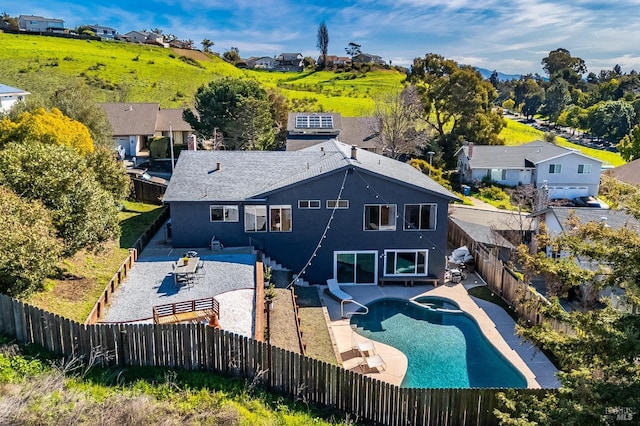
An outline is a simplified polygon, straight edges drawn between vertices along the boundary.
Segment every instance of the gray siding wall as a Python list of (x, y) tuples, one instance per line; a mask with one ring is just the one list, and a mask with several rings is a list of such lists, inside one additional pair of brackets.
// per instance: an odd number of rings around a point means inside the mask
[[(383, 275), (384, 249), (428, 249), (428, 274), (443, 280), (446, 250), (448, 200), (441, 195), (407, 186), (359, 171), (349, 171), (341, 198), (349, 201), (349, 208), (336, 210), (331, 226), (316, 255), (307, 268), (303, 278), (315, 284), (324, 284), (326, 279), (333, 277), (334, 251), (378, 250), (378, 277)], [(266, 202), (252, 202), (243, 204), (272, 205), (292, 205), (292, 232), (244, 232), (244, 206), (239, 209), (240, 220), (236, 222), (209, 222), (209, 206), (215, 204), (235, 204), (209, 202), (171, 203), (172, 229), (172, 244), (176, 247), (208, 247), (213, 234), (227, 247), (253, 245), (262, 250), (269, 256), (297, 273), (303, 269), (319, 242), (332, 213), (332, 209), (326, 209), (326, 201), (337, 199), (344, 175), (343, 170), (330, 175), (325, 175), (268, 195)], [(436, 231), (405, 231), (403, 226), (404, 204), (438, 203)], [(387, 204), (397, 204), (396, 231), (364, 231), (364, 204)], [(298, 209), (298, 200), (320, 200), (321, 209)]]

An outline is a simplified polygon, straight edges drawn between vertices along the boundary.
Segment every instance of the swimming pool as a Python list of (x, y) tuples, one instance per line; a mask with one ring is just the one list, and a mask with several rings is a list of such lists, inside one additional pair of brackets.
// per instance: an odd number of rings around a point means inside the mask
[(448, 299), (433, 297), (422, 297), (413, 302), (407, 300), (387, 298), (378, 300), (368, 305), (369, 313), (365, 315), (353, 315), (350, 323), (356, 327), (356, 332), (368, 338), (394, 347), (403, 352), (408, 358), (407, 372), (401, 386), (405, 388), (487, 388), (491, 387), (512, 388), (526, 388), (526, 380), (522, 374), (494, 348), (484, 336), (475, 321), (467, 314), (459, 310), (457, 305)]

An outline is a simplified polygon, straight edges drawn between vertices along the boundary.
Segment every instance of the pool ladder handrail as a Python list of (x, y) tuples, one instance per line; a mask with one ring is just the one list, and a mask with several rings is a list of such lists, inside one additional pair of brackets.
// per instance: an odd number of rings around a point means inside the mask
[[(366, 306), (352, 299), (345, 299), (341, 301), (341, 311), (342, 317), (343, 319), (347, 319), (354, 315), (365, 315), (369, 312), (369, 308)], [(363, 308), (364, 308), (364, 312), (357, 311), (349, 312), (348, 311), (345, 315), (344, 308), (344, 303), (346, 302), (353, 303)]]

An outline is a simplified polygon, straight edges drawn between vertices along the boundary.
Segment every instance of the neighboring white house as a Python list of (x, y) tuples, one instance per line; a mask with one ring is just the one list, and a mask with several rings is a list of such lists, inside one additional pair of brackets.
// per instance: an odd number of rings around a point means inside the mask
[(96, 36), (107, 39), (115, 39), (117, 35), (118, 34), (116, 30), (110, 27), (106, 27), (102, 26), (95, 24), (97, 25), (88, 25), (89, 28), (94, 32)]
[(0, 113), (4, 113), (9, 111), (13, 106), (17, 102), (24, 100), (26, 96), (30, 94), (29, 92), (16, 88), (6, 85), (0, 83)]
[(523, 185), (534, 185), (534, 187), (548, 191), (548, 199), (569, 199), (585, 196), (597, 196), (599, 188), (602, 162), (577, 151), (541, 141), (535, 141), (523, 145), (515, 146), (478, 145), (469, 143), (461, 147), (456, 153), (458, 169), (462, 183), (475, 184), (487, 178), (499, 184), (512, 187)]
[(41, 32), (64, 32), (64, 20), (52, 18), (45, 18), (41, 16), (27, 15), (20, 15), (18, 18), (18, 27), (20, 31)]
[(277, 63), (274, 57), (264, 56), (262, 57), (251, 57), (246, 59), (247, 67), (257, 69), (266, 69), (270, 70), (275, 68)]

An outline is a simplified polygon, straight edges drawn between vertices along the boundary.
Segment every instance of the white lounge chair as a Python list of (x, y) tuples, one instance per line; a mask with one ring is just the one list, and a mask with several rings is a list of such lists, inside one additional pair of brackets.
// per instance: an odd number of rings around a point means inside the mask
[(360, 365), (363, 371), (365, 371), (365, 364), (370, 370), (373, 369), (379, 372), (378, 367), (382, 367), (382, 370), (386, 370), (386, 364), (379, 354), (375, 354), (370, 356), (363, 356), (363, 359)]
[(339, 285), (336, 279), (332, 278), (333, 279), (327, 279), (327, 284), (330, 294), (340, 301), (340, 302), (353, 301), (353, 297), (347, 293), (340, 289)]

